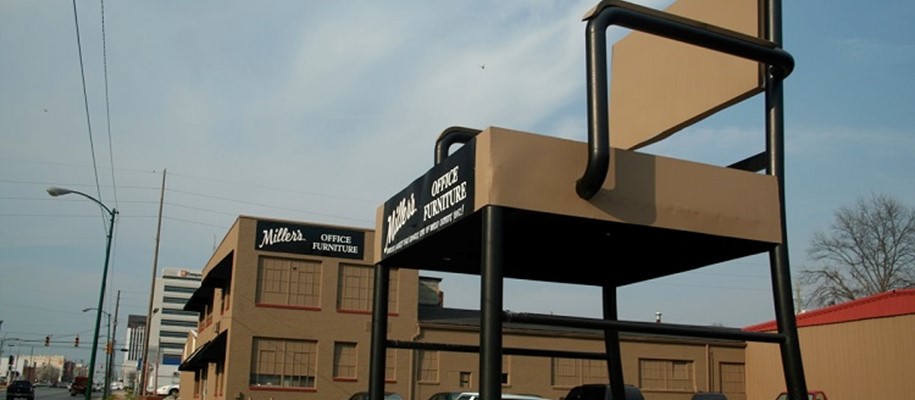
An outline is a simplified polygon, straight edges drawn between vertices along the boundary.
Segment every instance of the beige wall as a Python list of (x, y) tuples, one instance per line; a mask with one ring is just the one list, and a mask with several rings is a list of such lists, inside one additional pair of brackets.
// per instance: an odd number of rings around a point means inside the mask
[[(694, 386), (692, 390), (679, 392), (644, 391), (646, 398), (653, 400), (688, 400), (697, 391), (720, 391), (718, 367), (722, 362), (744, 364), (744, 342), (717, 341), (710, 345), (703, 341), (654, 337), (650, 340), (625, 335), (621, 345), (625, 382), (640, 386), (639, 359), (687, 360), (693, 362)], [(415, 400), (425, 400), (434, 393), (444, 391), (479, 391), (479, 359), (477, 353), (439, 352), (440, 378), (439, 383), (414, 383), (413, 391)], [(561, 399), (572, 386), (553, 386), (551, 373), (552, 369), (550, 357), (509, 356), (509, 384), (502, 387), (503, 393), (516, 393), (535, 394), (552, 399)], [(506, 348), (542, 349), (585, 352), (603, 352), (603, 341), (601, 336), (596, 334), (564, 334), (560, 336), (553, 332), (532, 333), (505, 329), (502, 345)], [(425, 342), (470, 345), (479, 345), (479, 333), (474, 329), (440, 326), (424, 327), (418, 340)], [(469, 371), (472, 377), (472, 387), (468, 389), (459, 388), (459, 376), (461, 371)], [(744, 394), (740, 392), (728, 393), (729, 400), (745, 400)]]
[[(911, 398), (915, 392), (915, 380), (912, 375), (915, 370), (915, 341), (912, 336), (915, 331), (915, 315), (899, 316), (800, 328), (799, 333), (802, 356), (808, 389), (825, 391), (830, 400), (877, 399), (894, 399)], [(746, 352), (747, 364), (747, 400), (773, 400), (785, 387), (778, 346), (773, 344), (748, 343)]]

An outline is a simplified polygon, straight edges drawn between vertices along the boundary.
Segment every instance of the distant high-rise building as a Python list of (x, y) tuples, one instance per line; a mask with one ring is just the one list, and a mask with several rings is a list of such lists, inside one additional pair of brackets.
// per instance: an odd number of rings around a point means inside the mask
[[(179, 379), (178, 367), (180, 364), (188, 332), (197, 328), (198, 312), (184, 310), (184, 305), (201, 283), (202, 277), (201, 273), (177, 268), (163, 268), (161, 277), (157, 278), (154, 287), (152, 316), (149, 329), (148, 350), (148, 358), (151, 364), (146, 383), (147, 390), (152, 390), (156, 387), (172, 383), (178, 383)], [(141, 332), (137, 338), (138, 342), (136, 361), (143, 359), (143, 347), (145, 343)], [(139, 363), (137, 363), (137, 370), (139, 374)]]
[(125, 343), (124, 347), (127, 351), (124, 356), (124, 359), (121, 365), (121, 376), (126, 386), (135, 387), (137, 380), (141, 357), (142, 359), (146, 324), (146, 315), (129, 315), (127, 325)]

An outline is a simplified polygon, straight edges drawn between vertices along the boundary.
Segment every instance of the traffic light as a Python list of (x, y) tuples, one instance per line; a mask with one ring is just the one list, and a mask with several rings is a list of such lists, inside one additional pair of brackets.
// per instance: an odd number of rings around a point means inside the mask
[(74, 347), (78, 347), (79, 345), (79, 337), (78, 334), (75, 338), (74, 343)]
[(50, 336), (47, 336), (45, 337), (44, 346), (48, 347), (50, 343)]

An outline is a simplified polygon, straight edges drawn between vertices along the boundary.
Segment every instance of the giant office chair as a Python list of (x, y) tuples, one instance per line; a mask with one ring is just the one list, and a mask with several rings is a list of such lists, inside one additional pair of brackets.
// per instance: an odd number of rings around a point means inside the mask
[[(780, 344), (786, 382), (794, 399), (802, 399), (806, 390), (791, 296), (784, 204), (782, 81), (793, 69), (793, 58), (780, 48), (780, 8), (777, 0), (682, 0), (664, 12), (620, 1), (604, 0), (586, 15), (588, 106), (588, 143), (496, 127), (479, 130), (455, 126), (444, 131), (436, 142), (434, 167), (378, 208), (377, 220), (375, 289), (369, 390), (377, 400), (382, 392), (386, 348), (431, 349), (480, 353), (480, 391), (484, 398), (498, 398), (501, 392), (501, 358), (503, 354), (606, 359), (614, 398), (623, 398), (624, 383), (619, 341), (620, 331), (771, 342)], [(618, 287), (762, 253), (769, 253), (778, 333), (745, 332), (738, 329), (619, 321), (616, 294)], [(480, 346), (472, 346), (387, 339), (388, 272), (392, 266), (481, 275)], [(766, 150), (724, 167), (636, 151), (728, 106), (765, 92)], [(604, 318), (598, 319), (503, 312), (502, 281), (511, 278), (601, 286)], [(606, 352), (594, 354), (551, 349), (503, 348), (502, 323), (531, 323), (603, 330)], [(748, 34), (686, 17), (690, 15), (731, 18), (730, 4), (749, 5), (750, 20), (763, 35)], [(608, 83), (607, 30), (611, 26), (621, 26), (639, 33), (614, 45), (613, 81)], [(673, 57), (675, 75), (691, 73), (688, 83), (676, 83), (654, 75), (651, 70), (664, 57)], [(614, 105), (609, 104), (612, 82)]]

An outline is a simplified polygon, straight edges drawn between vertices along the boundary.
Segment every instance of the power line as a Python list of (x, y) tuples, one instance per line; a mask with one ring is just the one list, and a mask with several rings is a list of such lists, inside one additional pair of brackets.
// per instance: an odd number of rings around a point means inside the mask
[[(373, 202), (365, 199), (336, 195), (304, 191), (294, 191), (287, 188), (279, 188), (248, 182), (240, 182), (214, 178), (207, 178), (172, 172), (170, 175), (190, 179), (200, 180), (235, 186), (244, 186), (295, 194), (299, 195), (321, 197), (358, 202), (374, 203)], [(174, 189), (166, 189), (170, 191)]]
[(296, 209), (283, 207), (266, 205), (258, 203), (238, 200), (234, 199), (191, 192), (174, 189), (166, 189), (167, 191), (172, 192), (196, 196), (243, 204), (276, 209), (285, 211), (289, 211), (325, 217), (335, 218), (352, 221), (362, 222), (366, 222), (365, 220), (337, 215), (322, 213), (306, 211), (300, 209)]
[[(82, 49), (81, 42), (81, 37), (79, 29), (78, 14), (76, 4), (76, 0), (72, 0), (75, 26), (81, 76), (84, 104), (91, 155), (98, 199), (101, 201), (102, 199), (100, 188), (101, 187), (98, 174), (98, 169), (95, 152), (88, 98)], [(102, 217), (103, 229), (107, 230), (105, 223), (105, 218), (104, 211), (100, 210)]]
[(115, 166), (113, 156), (113, 149), (111, 131), (110, 106), (107, 58), (107, 47), (105, 23), (104, 0), (101, 0), (101, 22), (103, 59), (105, 94), (106, 116), (107, 132), (109, 148), (109, 158), (113, 193), (115, 208), (119, 208), (117, 192), (117, 187), (115, 179)]

